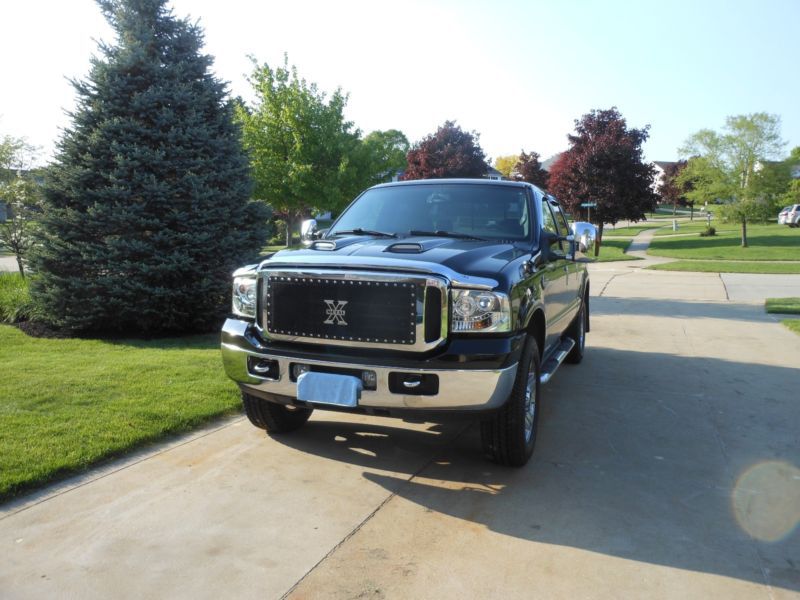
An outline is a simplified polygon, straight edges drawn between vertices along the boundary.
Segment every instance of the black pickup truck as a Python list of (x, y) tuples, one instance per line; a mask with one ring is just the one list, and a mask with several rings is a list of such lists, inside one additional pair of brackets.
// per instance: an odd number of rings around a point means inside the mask
[(271, 433), (287, 432), (302, 426), (315, 408), (436, 421), (452, 416), (480, 418), (483, 447), (492, 461), (521, 467), (530, 459), (536, 439), (540, 404), (540, 384), (545, 384), (563, 361), (580, 363), (589, 326), (589, 280), (584, 256), (594, 244), (595, 228), (586, 222), (569, 225), (557, 201), (531, 184), (506, 181), (439, 179), (382, 184), (364, 191), (327, 230), (317, 232), (315, 220), (303, 222), (303, 249), (282, 251), (233, 273), (233, 312), (222, 327), (221, 348), (226, 372), (240, 387), (248, 420)]

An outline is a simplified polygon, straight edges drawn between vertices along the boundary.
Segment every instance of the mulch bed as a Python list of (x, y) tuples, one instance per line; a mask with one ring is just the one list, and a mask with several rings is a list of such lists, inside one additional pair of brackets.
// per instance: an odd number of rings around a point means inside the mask
[(22, 321), (14, 324), (20, 330), (31, 337), (40, 338), (63, 339), (73, 337), (75, 336), (69, 332), (62, 330), (53, 329), (41, 323), (29, 321)]

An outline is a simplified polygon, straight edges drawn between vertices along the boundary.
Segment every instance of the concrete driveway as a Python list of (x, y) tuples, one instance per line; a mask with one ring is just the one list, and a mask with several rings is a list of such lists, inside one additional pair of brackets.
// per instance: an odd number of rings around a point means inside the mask
[(730, 301), (711, 279), (693, 279), (684, 273), (593, 272), (592, 325), (586, 359), (580, 366), (564, 366), (544, 390), (543, 413), (535, 459), (523, 470), (500, 468), (481, 459), (477, 427), (471, 423), (421, 424), (317, 412), (303, 431), (271, 439), (237, 417), (0, 508), (0, 595), (4, 598), (538, 598), (796, 598), (800, 593), (800, 339), (755, 304)]

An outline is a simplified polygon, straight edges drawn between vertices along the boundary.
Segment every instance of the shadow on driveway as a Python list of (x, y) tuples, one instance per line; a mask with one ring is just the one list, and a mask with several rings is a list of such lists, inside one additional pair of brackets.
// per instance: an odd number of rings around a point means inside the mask
[[(304, 430), (274, 439), (297, 450), (371, 469), (397, 463), (395, 455), (430, 445), (436, 458), (411, 479), (364, 471), (363, 477), (422, 507), (525, 540), (572, 547), (631, 560), (736, 578), (800, 592), (800, 537), (796, 527), (800, 497), (798, 459), (800, 416), (796, 402), (798, 370), (713, 359), (592, 347), (581, 367), (566, 367), (543, 390), (543, 411), (536, 454), (524, 469), (503, 469), (482, 459), (477, 427), (451, 423), (418, 433), (379, 425), (330, 422), (319, 411)], [(741, 478), (752, 467), (763, 468), (760, 478)], [(455, 442), (440, 446), (442, 436), (455, 436)]]
[(771, 322), (775, 321), (765, 311), (763, 307), (759, 307), (752, 304), (741, 304), (724, 301), (716, 302), (667, 299), (602, 297), (590, 298), (591, 316), (613, 316), (617, 315), (667, 317), (682, 319), (687, 318), (697, 319), (701, 318), (756, 322)]

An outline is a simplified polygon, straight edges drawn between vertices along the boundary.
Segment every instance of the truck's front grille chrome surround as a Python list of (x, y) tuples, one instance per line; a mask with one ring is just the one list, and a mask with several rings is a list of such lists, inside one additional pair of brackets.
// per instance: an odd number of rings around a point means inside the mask
[(257, 327), (265, 339), (306, 343), (423, 352), (434, 348), (445, 341), (448, 331), (447, 283), (443, 278), (416, 274), (411, 275), (380, 272), (297, 268), (293, 269), (264, 270), (259, 273), (260, 287)]

